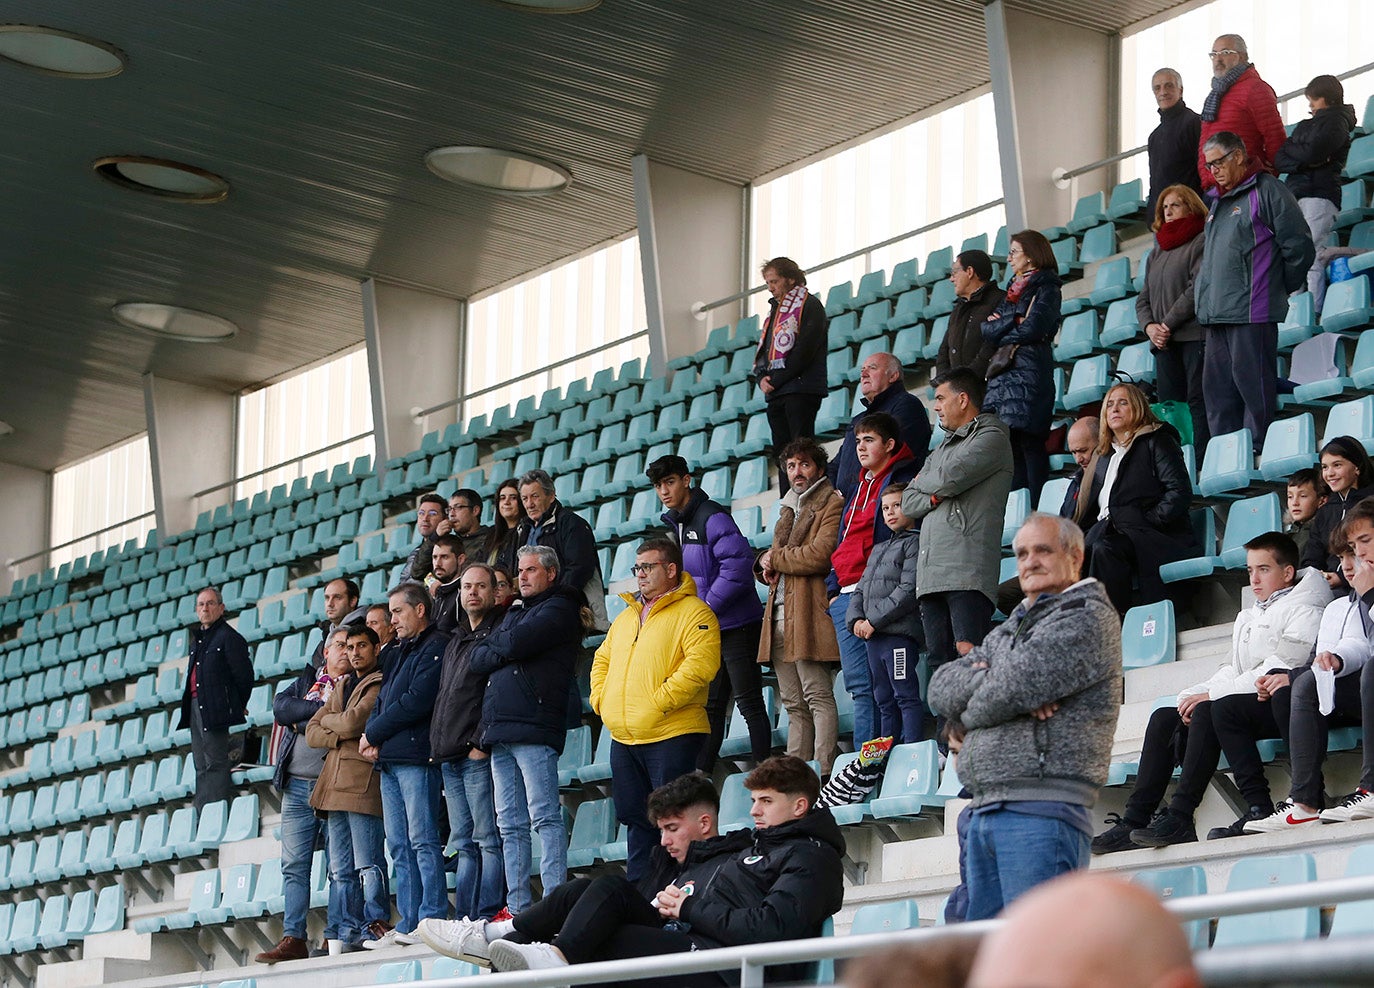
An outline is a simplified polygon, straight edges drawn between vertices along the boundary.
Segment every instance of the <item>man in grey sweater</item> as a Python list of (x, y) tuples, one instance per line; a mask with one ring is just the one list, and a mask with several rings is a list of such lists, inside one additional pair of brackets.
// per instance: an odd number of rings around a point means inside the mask
[(1036, 512), (1029, 516), (1013, 541), (1021, 587), (1026, 596), (1006, 622), (988, 634), (981, 645), (935, 672), (929, 686), (929, 702), (947, 718), (961, 723), (966, 732), (958, 764), (960, 779), (972, 794), (972, 814), (965, 844), (970, 920), (989, 919), (1025, 891), (1057, 875), (1087, 866), (1091, 833), (1089, 810), (1106, 780), (1121, 698), (1122, 666), (1120, 628), (1115, 610), (1098, 580), (1078, 580), (1083, 557), (1083, 534), (1071, 520)]

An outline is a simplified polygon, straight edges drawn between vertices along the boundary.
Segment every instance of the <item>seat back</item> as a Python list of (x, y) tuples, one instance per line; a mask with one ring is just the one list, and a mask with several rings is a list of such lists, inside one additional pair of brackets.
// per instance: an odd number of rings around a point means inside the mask
[[(1173, 868), (1153, 869), (1139, 871), (1132, 877), (1132, 881), (1149, 889), (1162, 899), (1203, 895), (1207, 892), (1206, 873), (1200, 865), (1193, 865)], [(1183, 923), (1190, 945), (1195, 950), (1207, 949), (1210, 937), (1210, 923), (1204, 919)]]
[(881, 799), (907, 795), (925, 795), (934, 793), (939, 783), (939, 753), (936, 741), (932, 740), (894, 746), (889, 753), (879, 794)]
[(1173, 602), (1167, 599), (1160, 602), (1135, 607), (1130, 609), (1125, 616), (1122, 629), (1123, 667), (1129, 669), (1162, 664), (1174, 661), (1176, 654), (1176, 628)]
[(887, 933), (919, 927), (919, 914), (916, 900), (908, 899), (895, 902), (871, 903), (860, 907), (855, 913), (850, 931), (852, 935)]
[[(1217, 924), (1214, 947), (1229, 947), (1299, 940), (1315, 939), (1320, 934), (1320, 910), (1315, 906), (1222, 917)], [(1253, 890), (1314, 882), (1317, 878), (1314, 858), (1307, 852), (1253, 857), (1239, 860), (1232, 868), (1227, 885), (1227, 891)]]
[[(1336, 909), (1329, 934), (1331, 938), (1358, 935), (1368, 937), (1374, 934), (1374, 901), (1365, 900), (1340, 904)], [(1374, 876), (1374, 844), (1364, 844), (1353, 849), (1347, 861), (1345, 877), (1350, 878)]]

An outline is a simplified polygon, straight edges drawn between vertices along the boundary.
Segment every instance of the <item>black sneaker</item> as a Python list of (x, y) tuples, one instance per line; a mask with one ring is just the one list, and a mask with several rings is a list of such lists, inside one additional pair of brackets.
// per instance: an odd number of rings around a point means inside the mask
[(1119, 814), (1111, 813), (1103, 821), (1111, 825), (1109, 829), (1094, 837), (1091, 843), (1091, 852), (1095, 855), (1105, 854), (1139, 848), (1130, 837), (1135, 825), (1124, 820)]
[(1230, 825), (1223, 827), (1212, 828), (1208, 833), (1208, 841), (1237, 837), (1245, 835), (1244, 827), (1248, 824), (1266, 818), (1274, 813), (1274, 806), (1270, 805), (1251, 805), (1244, 815)]
[(1197, 838), (1192, 819), (1168, 809), (1156, 814), (1148, 827), (1134, 830), (1130, 833), (1130, 838), (1137, 846), (1148, 847), (1164, 847), (1181, 843), (1196, 842)]

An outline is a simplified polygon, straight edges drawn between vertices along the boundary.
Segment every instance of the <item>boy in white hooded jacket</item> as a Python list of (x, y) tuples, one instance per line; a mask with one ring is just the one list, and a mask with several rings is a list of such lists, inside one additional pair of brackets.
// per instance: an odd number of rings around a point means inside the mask
[[(1312, 663), (1293, 675), (1291, 687), (1275, 695), (1275, 716), (1282, 716), (1282, 706), (1288, 707), (1288, 740), (1292, 771), (1292, 783), (1288, 799), (1278, 804), (1272, 815), (1245, 825), (1245, 833), (1277, 832), (1319, 822), (1343, 822), (1374, 817), (1374, 783), (1367, 766), (1358, 788), (1324, 811), (1325, 793), (1322, 765), (1327, 749), (1328, 726), (1374, 724), (1374, 711), (1362, 711), (1374, 697), (1374, 677), (1361, 671), (1374, 667), (1369, 661), (1374, 648), (1374, 618), (1359, 591), (1374, 588), (1374, 569), (1356, 558), (1344, 521), (1331, 533), (1330, 552), (1339, 558), (1342, 575), (1354, 589), (1325, 608)], [(1322, 713), (1317, 684), (1319, 675), (1333, 676), (1329, 711)]]
[[(1178, 692), (1177, 705), (1154, 710), (1144, 737), (1136, 784), (1123, 814), (1110, 829), (1094, 838), (1093, 851), (1098, 854), (1140, 847), (1160, 847), (1197, 840), (1192, 818), (1219, 764), (1222, 748), (1217, 721), (1217, 711), (1230, 707), (1249, 715), (1232, 736), (1250, 732), (1251, 739), (1280, 734), (1253, 733), (1269, 729), (1274, 714), (1269, 699), (1281, 676), (1286, 686), (1288, 671), (1307, 662), (1331, 591), (1319, 572), (1309, 569), (1297, 574), (1298, 549), (1291, 537), (1274, 531), (1257, 537), (1246, 544), (1248, 572), (1256, 603), (1237, 614), (1229, 659), (1209, 679)], [(1151, 818), (1162, 799), (1174, 766), (1183, 768), (1167, 809)], [(1265, 804), (1249, 812), (1246, 821), (1272, 813), (1266, 791)], [(1222, 837), (1229, 828), (1215, 828), (1208, 838)], [(1254, 758), (1261, 780), (1264, 772), (1257, 751)]]

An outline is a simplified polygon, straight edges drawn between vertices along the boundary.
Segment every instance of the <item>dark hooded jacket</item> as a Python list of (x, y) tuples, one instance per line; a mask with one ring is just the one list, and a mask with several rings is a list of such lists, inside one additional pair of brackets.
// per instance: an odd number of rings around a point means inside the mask
[(379, 748), (381, 763), (432, 764), (429, 739), (431, 718), (447, 638), (431, 624), (413, 639), (397, 640), (398, 646), (389, 659), (376, 703), (364, 730), (369, 742)]
[(465, 614), (458, 622), (446, 647), (430, 728), (430, 743), (433, 760), (437, 763), (463, 760), (481, 741), (481, 715), (487, 677), (471, 670), (470, 659), (472, 649), (500, 624), (503, 614), (499, 609), (487, 613), (477, 628), (470, 628)]
[(1329, 106), (1316, 111), (1311, 117), (1299, 123), (1277, 152), (1274, 164), (1296, 199), (1317, 198), (1327, 199), (1339, 208), (1341, 201), (1341, 176), (1351, 144), (1350, 133), (1357, 123), (1355, 107), (1345, 104), (1340, 106)]

